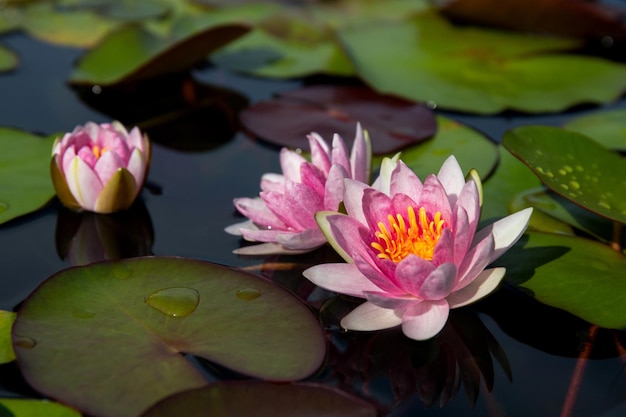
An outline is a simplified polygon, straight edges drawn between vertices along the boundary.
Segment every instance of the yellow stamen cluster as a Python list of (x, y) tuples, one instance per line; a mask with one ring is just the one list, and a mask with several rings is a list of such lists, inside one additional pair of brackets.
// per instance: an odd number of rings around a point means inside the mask
[(101, 148), (100, 146), (96, 145), (95, 145), (92, 147), (92, 151), (97, 160), (98, 159), (104, 154), (104, 153), (108, 151), (108, 148), (104, 147)]
[(382, 221), (378, 223), (378, 230), (375, 234), (377, 241), (372, 242), (371, 246), (378, 251), (377, 257), (381, 259), (387, 259), (397, 263), (401, 261), (410, 254), (414, 254), (426, 260), (432, 260), (435, 247), (441, 235), (445, 222), (441, 217), (441, 213), (438, 210), (430, 221), (424, 207), (420, 207), (418, 217), (413, 209), (410, 205), (407, 210), (408, 219), (398, 213), (396, 216), (388, 215), (389, 230)]

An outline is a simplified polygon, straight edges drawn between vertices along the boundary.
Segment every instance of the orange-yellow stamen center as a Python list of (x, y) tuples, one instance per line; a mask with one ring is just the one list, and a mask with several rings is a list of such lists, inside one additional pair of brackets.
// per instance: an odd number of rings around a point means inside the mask
[(375, 234), (377, 240), (371, 243), (372, 248), (378, 251), (377, 257), (381, 259), (387, 259), (397, 263), (401, 261), (410, 254), (416, 255), (426, 260), (431, 260), (433, 256), (435, 247), (442, 233), (445, 221), (441, 218), (441, 214), (438, 210), (430, 221), (424, 207), (420, 208), (417, 217), (413, 208), (409, 206), (407, 210), (407, 219), (399, 213), (394, 216), (388, 214), (389, 229), (382, 221), (378, 223), (378, 230)]
[(94, 155), (96, 158), (96, 160), (100, 158), (104, 153), (108, 151), (108, 148), (104, 147), (101, 148), (99, 145), (95, 145), (92, 147), (92, 151)]

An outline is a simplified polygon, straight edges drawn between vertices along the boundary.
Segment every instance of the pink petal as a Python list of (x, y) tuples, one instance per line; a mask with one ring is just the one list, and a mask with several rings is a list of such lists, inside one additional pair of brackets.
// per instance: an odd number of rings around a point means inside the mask
[(532, 208), (526, 208), (501, 219), (477, 232), (474, 238), (474, 243), (479, 242), (485, 238), (487, 234), (492, 234), (494, 238), (494, 250), (489, 259), (489, 263), (493, 262), (507, 250), (516, 243), (525, 231), (532, 212)]
[[(353, 260), (350, 255), (341, 247), (337, 241), (330, 223), (328, 219), (337, 216), (349, 217), (338, 213), (334, 211), (319, 211), (315, 216), (318, 226), (326, 238), (328, 242), (339, 255), (348, 263), (353, 263)], [(360, 224), (354, 220), (353, 220), (355, 223)]]
[(339, 263), (333, 263), (329, 264), (324, 264), (316, 265), (307, 269), (303, 272), (303, 276), (308, 279), (316, 285), (327, 290), (342, 294), (364, 298), (364, 292), (369, 291), (380, 291), (380, 289), (361, 273), (354, 265)]
[(457, 269), (455, 264), (451, 263), (445, 263), (438, 266), (431, 274), (427, 276), (418, 292), (419, 297), (425, 300), (439, 300), (443, 299), (449, 295), (455, 285)]
[(364, 294), (368, 302), (369, 302), (385, 309), (398, 310), (404, 310), (419, 301), (415, 296), (408, 294), (404, 294), (392, 295), (386, 292), (374, 291), (366, 291)]
[(330, 157), (330, 150), (327, 144), (317, 133), (314, 132), (307, 136), (309, 142), (311, 155), (311, 162), (323, 172), (328, 173), (332, 164)]
[(325, 185), (326, 181), (325, 174), (312, 164), (307, 162), (300, 165), (301, 173), (300, 171), (301, 183), (320, 196), (324, 196)]
[(286, 248), (292, 250), (309, 251), (318, 248), (326, 243), (326, 238), (316, 225), (315, 228), (306, 230), (299, 233), (291, 233), (287, 234), (283, 233), (276, 236), (276, 242), (281, 244)]
[(62, 172), (66, 175), (65, 173), (68, 171), (69, 167), (72, 163), (74, 158), (76, 155), (74, 146), (69, 146), (61, 155), (61, 164)]
[(300, 182), (300, 164), (307, 162), (301, 155), (293, 151), (288, 150), (287, 148), (283, 148), (280, 152), (280, 163), (283, 175), (288, 179), (296, 182)]
[(342, 166), (347, 172), (351, 173), (351, 168), (349, 159), (348, 155), (348, 151), (344, 141), (337, 133), (333, 137), (331, 158), (332, 164), (338, 164)]
[(391, 176), (390, 191), (390, 195), (393, 196), (396, 194), (404, 194), (410, 197), (414, 201), (420, 201), (420, 197), (423, 185), (415, 173), (401, 161), (398, 162)]
[(458, 206), (456, 207), (455, 224), (454, 226), (455, 230), (454, 236), (453, 257), (455, 263), (460, 266), (473, 240), (474, 234), (470, 229), (469, 222), (466, 211), (463, 207)]
[(409, 294), (418, 295), (421, 287), (425, 279), (435, 270), (435, 266), (429, 261), (423, 259), (415, 255), (409, 255), (396, 266), (395, 275), (397, 285)]
[(389, 294), (389, 296), (398, 296), (405, 295), (407, 292), (400, 288), (397, 284), (393, 273), (385, 273), (378, 267), (378, 263), (373, 260), (371, 253), (352, 253), (352, 257), (355, 265), (361, 273), (365, 276), (381, 290)]
[(409, 206), (413, 207), (415, 211), (418, 211), (417, 207), (417, 203), (406, 194), (392, 194), (392, 207), (391, 211), (394, 213), (403, 215), (404, 218), (407, 219), (408, 213), (408, 208)]
[(365, 190), (369, 188), (367, 185), (361, 182), (349, 179), (344, 179), (344, 197), (343, 202), (348, 214), (363, 224), (368, 224), (363, 210), (363, 195)]
[(281, 194), (273, 192), (261, 192), (260, 195), (270, 210), (289, 227), (293, 228), (300, 231), (302, 230), (317, 227), (314, 216), (317, 211), (323, 210), (323, 198), (302, 184), (287, 180), (285, 184), (285, 194)]
[(126, 167), (135, 179), (138, 187), (141, 187), (144, 183), (147, 167), (147, 162), (144, 153), (143, 155), (139, 149), (134, 149), (131, 154), (130, 158)]
[(346, 329), (353, 330), (367, 331), (384, 329), (394, 327), (402, 323), (401, 312), (393, 310), (381, 308), (369, 302), (365, 302), (344, 317), (341, 321), (341, 326)]
[(483, 271), (467, 286), (460, 290), (450, 294), (447, 298), (450, 308), (458, 308), (469, 304), (479, 300), (491, 293), (500, 285), (505, 273), (505, 268), (501, 267), (489, 269)]
[(397, 154), (392, 158), (383, 158), (380, 169), (379, 175), (373, 183), (372, 187), (390, 196), (390, 188), (392, 173), (395, 168), (399, 158), (399, 154)]
[(344, 193), (344, 179), (348, 177), (347, 172), (339, 165), (333, 165), (328, 173), (328, 176), (326, 180), (324, 192), (324, 210), (338, 210), (340, 203), (343, 199)]
[(443, 187), (437, 178), (437, 177), (431, 174), (427, 178), (424, 183), (423, 186), (419, 201), (417, 201), (419, 207), (425, 207), (428, 213), (432, 216), (438, 211), (441, 212), (442, 218), (446, 221), (450, 221), (451, 217), (451, 207), (446, 193)]
[(363, 199), (362, 203), (363, 207), (363, 211), (368, 225), (371, 230), (378, 230), (378, 223), (381, 222), (385, 224), (387, 228), (389, 228), (388, 215), (395, 216), (395, 212), (391, 198), (384, 194), (372, 188), (368, 188), (363, 191)]
[(243, 215), (248, 218), (257, 225), (262, 228), (269, 228), (282, 230), (286, 230), (288, 226), (272, 212), (270, 210), (262, 199), (258, 198), (234, 198), (234, 204), (237, 210)]
[[(137, 127), (133, 127), (127, 136), (127, 142), (130, 150), (137, 149), (142, 152), (142, 153), (146, 151), (143, 136), (140, 131)], [(115, 121), (114, 124), (115, 126)]]
[(360, 123), (357, 123), (356, 132), (350, 158), (350, 162), (352, 170), (351, 177), (356, 180), (368, 183), (369, 181), (371, 162), (371, 144), (367, 135), (362, 129)]
[(284, 193), (285, 176), (278, 174), (271, 173), (267, 173), (262, 175), (260, 185), (261, 191), (271, 191), (275, 192)]
[(241, 230), (258, 230), (258, 228), (251, 220), (247, 220), (245, 221), (233, 224), (228, 226), (224, 229), (226, 233), (237, 236), (241, 236)]
[(285, 248), (281, 245), (276, 243), (263, 243), (256, 245), (246, 246), (233, 250), (233, 254), (234, 253), (238, 255), (257, 256), (278, 255), (293, 255), (305, 253), (308, 251), (304, 251), (290, 250)]
[(100, 180), (105, 185), (117, 171), (122, 168), (125, 168), (125, 163), (115, 152), (109, 151), (102, 154), (102, 155), (98, 160), (95, 165), (94, 170), (100, 179)]
[(470, 250), (466, 255), (459, 269), (459, 278), (455, 290), (458, 290), (468, 285), (491, 263), (490, 259), (494, 249), (494, 240), (492, 235), (487, 235), (484, 239), (474, 246)]
[(96, 163), (96, 157), (93, 152), (91, 148), (85, 147), (83, 147), (78, 150), (78, 157), (84, 161), (89, 167), (93, 169)]
[(458, 197), (466, 183), (462, 170), (455, 157), (451, 154), (446, 160), (441, 167), (437, 176), (449, 197), (451, 206), (454, 206)]
[(402, 331), (408, 337), (415, 340), (426, 340), (431, 338), (438, 334), (443, 328), (447, 321), (449, 313), (449, 307), (446, 300), (440, 300), (436, 301), (426, 301), (416, 304), (406, 311), (403, 316)]
[[(251, 229), (240, 229), (241, 236), (246, 240), (254, 242), (270, 242), (279, 243), (276, 240), (277, 236), (281, 234), (290, 233), (283, 230)], [(291, 232), (295, 234), (299, 232)]]
[(68, 186), (72, 194), (78, 203), (85, 209), (90, 211), (94, 211), (96, 202), (103, 188), (103, 186), (98, 177), (95, 173), (83, 160), (76, 156), (69, 165), (65, 174)]
[(480, 204), (478, 190), (474, 180), (467, 182), (462, 189), (457, 200), (456, 209), (463, 208), (467, 214), (469, 231), (472, 236), (475, 234), (476, 228), (480, 218)]
[(129, 159), (130, 155), (130, 151), (126, 142), (125, 137), (120, 136), (118, 132), (114, 130), (109, 128), (110, 129), (101, 129), (99, 133), (99, 143), (103, 149), (107, 149), (108, 150), (104, 153), (113, 152), (118, 155), (123, 162), (124, 167), (126, 165)]
[(450, 262), (454, 262), (456, 264), (454, 256), (454, 246), (455, 242), (452, 236), (451, 229), (444, 228), (438, 242), (437, 241), (431, 262), (435, 265), (439, 265)]

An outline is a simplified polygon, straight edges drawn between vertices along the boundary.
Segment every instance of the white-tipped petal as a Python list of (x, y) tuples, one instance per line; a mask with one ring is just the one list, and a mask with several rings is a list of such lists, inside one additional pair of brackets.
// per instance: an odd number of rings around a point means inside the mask
[(505, 268), (501, 267), (488, 269), (483, 271), (468, 285), (460, 290), (451, 294), (446, 298), (451, 308), (458, 308), (472, 303), (479, 300), (494, 291), (500, 284), (505, 274)]
[(378, 330), (394, 327), (402, 323), (401, 313), (394, 310), (382, 308), (377, 306), (370, 302), (365, 302), (344, 317), (341, 321), (341, 325), (344, 329), (365, 331)]
[(512, 246), (513, 246), (526, 230), (533, 208), (526, 208), (499, 220), (477, 232), (474, 239), (474, 243), (481, 241), (489, 233), (493, 234), (494, 240), (494, 251), (490, 258), (489, 263), (493, 262)]

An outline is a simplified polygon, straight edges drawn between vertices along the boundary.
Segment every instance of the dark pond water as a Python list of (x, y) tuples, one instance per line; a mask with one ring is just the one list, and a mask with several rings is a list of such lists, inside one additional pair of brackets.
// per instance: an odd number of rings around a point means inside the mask
[[(379, 406), (381, 415), (398, 416), (432, 415), (437, 416), (626, 416), (626, 388), (625, 355), (615, 351), (614, 333), (601, 329), (578, 385), (571, 382), (590, 325), (568, 314), (538, 304), (505, 287), (473, 307), (454, 312), (444, 333), (431, 343), (410, 343), (394, 330), (377, 334), (333, 333), (327, 366), (310, 380), (338, 386)], [(141, 196), (142, 204), (125, 223), (126, 241), (123, 253), (127, 256), (152, 254), (188, 257), (258, 270), (265, 259), (238, 257), (231, 252), (241, 244), (240, 240), (223, 232), (224, 227), (239, 220), (231, 204), (234, 197), (255, 195), (258, 191), (258, 181), (262, 172), (279, 172), (277, 148), (252, 140), (239, 130), (223, 137), (225, 115), (216, 115), (214, 126), (201, 117), (161, 129), (163, 136), (177, 135), (181, 142), (192, 137), (196, 152), (155, 143), (148, 185)], [(117, 116), (92, 109), (65, 81), (80, 50), (55, 47), (18, 35), (4, 36), (3, 41), (20, 55), (21, 63), (16, 73), (0, 74), (0, 124), (46, 134), (70, 130), (86, 121), (106, 122)], [(13, 310), (37, 285), (55, 272), (73, 265), (61, 242), (69, 241), (64, 226), (75, 220), (56, 201), (42, 211), (0, 226), (0, 309)], [(236, 76), (211, 67), (197, 70), (193, 75), (200, 83), (229, 89), (252, 103), (279, 91), (299, 86), (298, 82), (265, 80)], [(489, 117), (446, 114), (483, 132), (497, 141), (506, 129), (523, 124), (560, 124), (590, 109), (583, 108), (565, 114), (545, 116), (508, 115)], [(467, 384), (442, 407), (436, 402), (448, 360), (457, 362)], [(13, 364), (0, 366), (0, 397), (32, 395), (21, 382)], [(304, 297), (313, 288), (297, 273), (273, 275), (277, 282)], [(345, 309), (339, 300), (325, 308), (328, 321)], [(452, 353), (424, 365), (429, 353), (438, 351)], [(315, 302), (329, 295), (317, 290), (310, 296)], [(489, 354), (490, 349), (506, 359), (503, 366)], [(475, 406), (466, 396), (479, 389)], [(574, 400), (570, 414), (566, 405), (570, 396)], [(308, 257), (298, 257), (297, 262), (310, 262)], [(626, 106), (624, 100), (609, 107)], [(482, 365), (482, 375), (475, 365)], [(425, 407), (431, 398), (434, 405)]]

